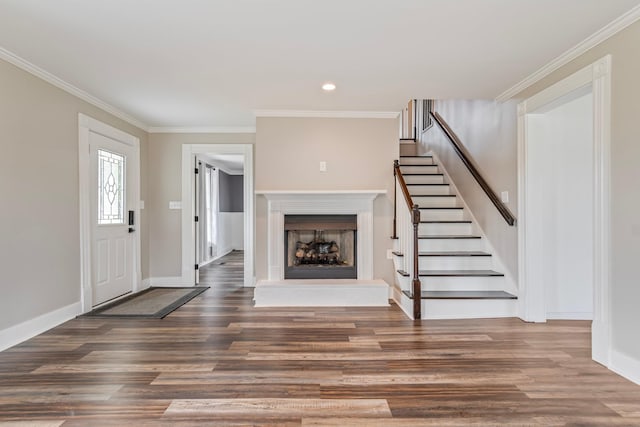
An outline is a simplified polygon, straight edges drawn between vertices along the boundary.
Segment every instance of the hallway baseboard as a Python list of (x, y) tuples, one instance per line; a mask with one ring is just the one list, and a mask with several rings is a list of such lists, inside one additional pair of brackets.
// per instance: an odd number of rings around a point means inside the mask
[(7, 349), (31, 338), (75, 317), (81, 313), (81, 303), (79, 301), (23, 322), (0, 331), (0, 351)]

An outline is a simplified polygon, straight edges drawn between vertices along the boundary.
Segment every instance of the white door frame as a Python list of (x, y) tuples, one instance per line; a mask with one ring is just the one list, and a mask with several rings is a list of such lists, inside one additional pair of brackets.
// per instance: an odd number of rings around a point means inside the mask
[(607, 55), (599, 60), (522, 102), (518, 106), (518, 204), (519, 220), (518, 235), (519, 307), (520, 317), (527, 321), (542, 322), (546, 321), (544, 290), (542, 286), (532, 286), (536, 272), (526, 268), (529, 262), (535, 264), (536, 251), (527, 240), (528, 231), (527, 174), (527, 115), (578, 89), (591, 86), (593, 95), (594, 157), (594, 202), (593, 207), (594, 229), (594, 254), (593, 267), (594, 289), (594, 308), (592, 328), (592, 358), (605, 366), (609, 366), (611, 349), (610, 312), (610, 158), (611, 132), (611, 56)]
[(194, 176), (193, 172), (195, 155), (208, 153), (215, 154), (239, 154), (244, 156), (244, 249), (244, 287), (255, 287), (254, 258), (255, 226), (253, 144), (182, 144), (182, 267), (181, 282), (185, 285), (195, 285), (195, 266), (196, 262), (195, 245), (195, 201), (193, 196), (194, 190)]
[(140, 144), (138, 138), (90, 117), (80, 113), (78, 117), (79, 139), (79, 215), (80, 237), (80, 276), (82, 313), (92, 310), (92, 299), (93, 295), (91, 262), (92, 258), (91, 249), (92, 229), (90, 207), (91, 200), (90, 193), (91, 189), (89, 139), (90, 132), (96, 133), (132, 147), (134, 152), (132, 159), (127, 159), (134, 164), (134, 171), (127, 184), (128, 191), (132, 193), (131, 199), (135, 201), (129, 210), (134, 210), (137, 222), (135, 226), (136, 230), (133, 242), (132, 263), (133, 278), (132, 291), (135, 292), (141, 289), (141, 278), (140, 209), (139, 205), (140, 195)]

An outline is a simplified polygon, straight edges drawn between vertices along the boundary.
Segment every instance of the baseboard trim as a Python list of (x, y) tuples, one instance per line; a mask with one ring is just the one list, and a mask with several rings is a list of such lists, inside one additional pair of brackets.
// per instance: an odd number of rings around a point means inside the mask
[(609, 368), (612, 371), (637, 384), (640, 385), (640, 361), (618, 351), (612, 350), (611, 355), (611, 362)]
[(549, 312), (546, 316), (548, 320), (593, 320), (593, 312)]
[(61, 308), (44, 314), (16, 325), (10, 327), (0, 331), (0, 352), (27, 340), (75, 317), (81, 313), (81, 302), (79, 301)]
[(152, 277), (144, 280), (148, 280), (149, 286), (162, 287), (187, 286), (195, 286), (191, 283), (184, 282), (181, 276), (176, 276), (174, 277)]

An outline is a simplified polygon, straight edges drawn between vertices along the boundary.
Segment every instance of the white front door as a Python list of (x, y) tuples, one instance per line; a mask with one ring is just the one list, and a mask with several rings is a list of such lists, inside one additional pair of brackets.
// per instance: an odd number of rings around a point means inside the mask
[(133, 291), (135, 270), (132, 264), (134, 243), (134, 235), (138, 218), (133, 218), (134, 210), (134, 201), (128, 187), (135, 165), (133, 161), (133, 147), (91, 131), (89, 132), (90, 170), (91, 254), (91, 271), (92, 305), (95, 306)]

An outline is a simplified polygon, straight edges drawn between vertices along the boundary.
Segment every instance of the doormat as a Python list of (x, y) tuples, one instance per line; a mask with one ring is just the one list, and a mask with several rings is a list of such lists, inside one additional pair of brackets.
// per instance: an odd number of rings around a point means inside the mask
[(88, 313), (81, 315), (89, 317), (107, 317), (130, 318), (163, 318), (198, 295), (210, 288), (208, 287), (152, 287), (114, 302), (95, 309)]

